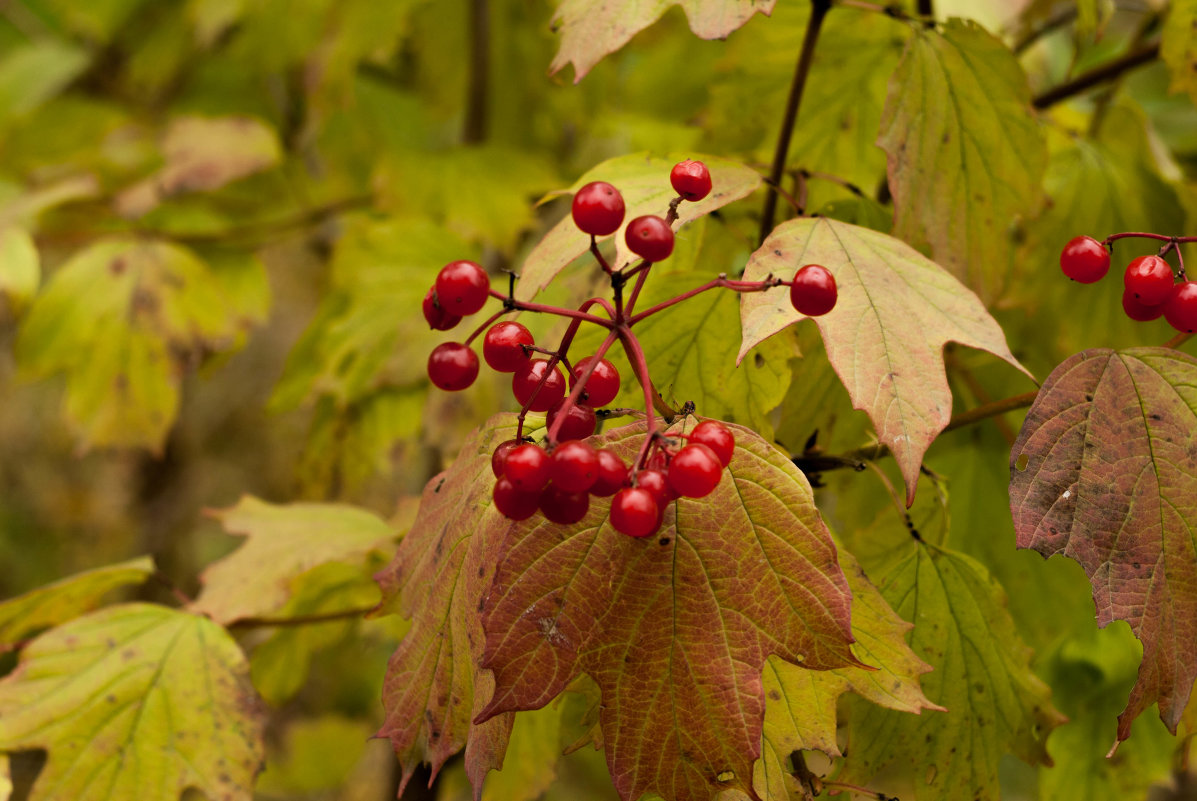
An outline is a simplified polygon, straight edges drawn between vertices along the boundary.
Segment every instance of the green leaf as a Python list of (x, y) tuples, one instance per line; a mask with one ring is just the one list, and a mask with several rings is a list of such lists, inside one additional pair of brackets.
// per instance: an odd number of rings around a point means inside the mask
[(1197, 675), (1197, 637), (1191, 636), (1197, 615), (1197, 559), (1193, 536), (1197, 506), (1197, 358), (1168, 348), (1140, 348), (1117, 351), (1098, 349), (1081, 352), (1062, 363), (1045, 382), (1012, 449), (1010, 460), (1010, 503), (1020, 548), (1032, 548), (1045, 556), (1061, 553), (1077, 561), (1091, 580), (1099, 625), (1125, 619), (1144, 646), (1143, 662), (1126, 708), (1119, 717), (1118, 741), (1128, 738), (1132, 720), (1157, 701), (1163, 722), (1175, 733)]
[(0, 753), (0, 801), (9, 801), (14, 788), (11, 776), (8, 755)]
[(73, 801), (104, 801), (121, 798), (178, 799), (186, 788), (196, 788), (211, 798), (248, 800), (264, 752), (262, 706), (249, 683), (245, 658), (227, 631), (203, 617), (148, 604), (128, 604), (101, 610), (46, 632), (25, 649), (15, 671), (0, 681), (0, 751), (44, 749), (49, 753), (29, 801), (69, 798)]
[(550, 73), (556, 73), (572, 62), (575, 73), (574, 83), (579, 82), (600, 59), (624, 46), (635, 34), (653, 24), (672, 6), (681, 6), (685, 12), (692, 32), (703, 39), (723, 39), (743, 25), (755, 14), (770, 14), (777, 0), (723, 0), (713, 3), (703, 0), (561, 0), (552, 21), (553, 30), (561, 34), (560, 48), (550, 68)]
[(562, 752), (559, 740), (564, 704), (558, 702), (538, 710), (521, 712), (515, 715), (510, 738), (502, 769), (489, 773), (482, 788), (481, 801), (534, 801), (550, 787), (556, 777), (556, 764)]
[(281, 145), (274, 130), (263, 121), (245, 116), (206, 117), (184, 116), (173, 119), (165, 133), (161, 147), (165, 164), (160, 170), (120, 193), (115, 200), (118, 212), (127, 217), (143, 216), (166, 200), (185, 193), (213, 191), (231, 182), (276, 166), (282, 159)]
[(25, 229), (13, 226), (5, 227), (0, 225), (0, 295), (6, 299), (10, 309), (16, 314), (20, 313), (36, 294), (41, 276), (41, 266), (37, 250), (32, 238)]
[(1169, 68), (1172, 78), (1169, 90), (1173, 92), (1186, 91), (1197, 104), (1197, 0), (1173, 0), (1163, 27), (1160, 51), (1160, 56)]
[(131, 15), (141, 6), (146, 5), (147, 0), (92, 0), (87, 3), (78, 3), (73, 0), (42, 0), (42, 4), (67, 27), (87, 40), (98, 43), (105, 43), (114, 38)]
[(63, 623), (100, 606), (105, 596), (115, 589), (142, 584), (155, 570), (151, 557), (141, 557), (125, 562), (85, 571), (62, 579), (0, 603), (0, 646), (11, 645), (40, 630)]
[(874, 575), (883, 577), (878, 587), (900, 617), (914, 622), (911, 646), (916, 654), (934, 668), (921, 681), (927, 698), (946, 708), (947, 712), (914, 716), (849, 699), (850, 725), (843, 779), (858, 784), (867, 781), (886, 765), (897, 764), (913, 772), (915, 799), (965, 798), (982, 800), (999, 798), (998, 762), (1009, 750), (1031, 764), (1049, 762), (1045, 745), (1048, 732), (1064, 720), (1051, 704), (1048, 687), (1030, 670), (1030, 650), (1025, 646), (1005, 608), (1004, 591), (982, 566), (968, 556), (917, 541), (902, 530), (900, 543), (867, 568)]
[(371, 730), (371, 721), (354, 719), (334, 714), (292, 721), (286, 726), (280, 746), (269, 753), (265, 769), (256, 788), (259, 797), (287, 798), (306, 797), (335, 791), (346, 784), (354, 767), (363, 756)]
[(46, 40), (13, 48), (0, 59), (0, 127), (7, 127), (13, 119), (27, 114), (59, 93), (85, 70), (91, 60), (86, 50), (70, 43), (52, 40)]
[[(944, 369), (942, 350), (948, 340), (987, 351), (1025, 372), (1010, 352), (1002, 331), (976, 296), (944, 270), (901, 241), (881, 233), (823, 218), (800, 218), (780, 224), (748, 261), (744, 280), (762, 280), (768, 275), (790, 278), (802, 264), (823, 264), (835, 277), (839, 293), (837, 306), (828, 314), (814, 319), (822, 335), (829, 359), (852, 398), (854, 407), (868, 412), (881, 441), (894, 452), (906, 483), (908, 504), (912, 500), (924, 451), (950, 420), (952, 404)], [(741, 308), (743, 336), (740, 358), (752, 347), (804, 317), (792, 308), (786, 286), (743, 296)]]
[(890, 83), (890, 91), (877, 142), (889, 155), (889, 184), (895, 199), (895, 235), (915, 245), (928, 244), (934, 257), (989, 302), (1001, 293), (1013, 243), (1009, 229), (1017, 218), (1033, 216), (1041, 202), (1040, 182), (1046, 162), (1046, 143), (1029, 105), (1030, 93), (1022, 69), (1007, 47), (974, 23), (953, 19), (946, 24), (943, 34), (924, 28), (912, 40)]
[(38, 379), (60, 372), (67, 372), (65, 417), (78, 429), (82, 446), (129, 446), (159, 450), (178, 409), (181, 375), (207, 352), (228, 347), (238, 324), (225, 297), (208, 267), (189, 251), (177, 245), (153, 240), (103, 239), (75, 255), (59, 269), (29, 311), (17, 342), (17, 359), (24, 377)]
[(246, 495), (236, 506), (212, 513), (229, 533), (243, 535), (248, 539), (234, 553), (210, 565), (201, 575), (203, 589), (192, 608), (224, 624), (273, 612), (285, 605), (296, 590), (296, 580), (309, 570), (329, 562), (344, 562), (360, 566), (371, 553), (385, 550), (396, 535), (385, 522), (368, 511), (345, 505), (304, 503), (273, 505)]
[[(483, 666), (494, 673), (495, 696), (475, 720), (486, 720), (502, 712), (541, 708), (584, 672), (593, 678), (602, 691), (601, 722), (609, 769), (621, 797), (633, 800), (650, 791), (677, 801), (712, 798), (720, 789), (752, 793), (753, 762), (760, 753), (765, 694), (761, 673), (770, 654), (816, 671), (862, 664), (852, 655), (848, 583), (836, 560), (836, 549), (815, 508), (809, 486), (787, 457), (751, 431), (733, 425), (737, 447), (732, 461), (716, 491), (701, 500), (683, 499), (666, 508), (663, 527), (651, 538), (636, 540), (620, 534), (607, 524), (608, 501), (595, 499), (583, 521), (568, 528), (539, 519), (509, 526), (494, 581), (482, 611), (487, 644)], [(618, 429), (595, 439), (630, 462), (644, 441), (643, 423)]]
[[(637, 153), (611, 159), (591, 169), (569, 188), (552, 193), (548, 197), (569, 196), (591, 181), (605, 181), (616, 186), (624, 198), (626, 209), (624, 225), (611, 236), (616, 246), (616, 255), (610, 266), (617, 268), (632, 261), (635, 256), (627, 249), (623, 234), (626, 224), (637, 217), (648, 214), (664, 216), (674, 195), (669, 178), (670, 171), (675, 163), (687, 158), (703, 161), (711, 171), (713, 190), (708, 197), (696, 203), (684, 202), (678, 207), (679, 220), (674, 225), (675, 230), (713, 211), (750, 194), (761, 184), (760, 174), (743, 165), (726, 159), (700, 154), (672, 154), (666, 157), (654, 157), (647, 153)], [(546, 287), (552, 279), (575, 259), (589, 249), (590, 237), (577, 228), (570, 215), (566, 215), (537, 245), (524, 261), (517, 284), (517, 298), (530, 299)]]

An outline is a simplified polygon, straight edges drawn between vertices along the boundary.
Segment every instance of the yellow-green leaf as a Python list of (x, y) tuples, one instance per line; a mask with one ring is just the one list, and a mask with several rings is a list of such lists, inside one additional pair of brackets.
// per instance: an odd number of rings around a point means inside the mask
[(15, 226), (4, 227), (0, 224), (0, 295), (6, 299), (10, 308), (18, 314), (26, 307), (37, 291), (41, 275), (41, 266), (37, 250), (32, 238), (26, 230)]
[(87, 51), (76, 45), (54, 40), (46, 40), (9, 49), (0, 60), (0, 128), (7, 126), (13, 118), (27, 114), (60, 92), (86, 68), (90, 60)]
[(1163, 27), (1160, 55), (1169, 68), (1172, 76), (1170, 91), (1187, 91), (1197, 104), (1197, 0), (1173, 0)]

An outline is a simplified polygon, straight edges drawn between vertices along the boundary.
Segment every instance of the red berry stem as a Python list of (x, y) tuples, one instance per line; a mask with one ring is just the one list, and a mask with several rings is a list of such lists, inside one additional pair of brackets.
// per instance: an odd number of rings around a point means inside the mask
[(1108, 236), (1102, 243), (1106, 245), (1123, 238), (1145, 238), (1177, 244), (1197, 243), (1197, 236), (1171, 236), (1146, 232), (1124, 232)]
[[(491, 289), (490, 295), (503, 301), (506, 309), (552, 314), (558, 316), (567, 317), (579, 322), (583, 321), (593, 323), (608, 329), (614, 328), (614, 321), (576, 310), (518, 300)], [(602, 300), (597, 298), (591, 300)]]
[(685, 198), (680, 195), (671, 200), (667, 214), (665, 218), (666, 223), (672, 227), (673, 223), (679, 219), (678, 208)]
[(619, 338), (637, 381), (641, 385), (644, 395), (646, 422), (646, 438), (636, 459), (632, 464), (633, 471), (643, 467), (651, 444), (658, 434), (652, 394), (652, 384), (644, 351), (628, 326), (624, 324), (616, 328), (615, 332)]
[(636, 282), (626, 304), (626, 314), (629, 318), (633, 313), (636, 302), (650, 271), (652, 264), (648, 262), (644, 262), (632, 272), (638, 273)]
[[(582, 374), (575, 382), (574, 386), (561, 407), (556, 413), (556, 418), (547, 433), (548, 442), (555, 444), (561, 427), (566, 420), (570, 411), (576, 406), (586, 386), (587, 382), (611, 346), (618, 338), (617, 332), (613, 330), (600, 346)], [(572, 375), (573, 369), (567, 365), (568, 372)]]
[(594, 256), (600, 267), (609, 275), (613, 274), (613, 270), (602, 254), (598, 246), (596, 237), (592, 233), (590, 243), (590, 251)]
[(490, 326), (503, 316), (511, 311), (505, 308), (499, 310), (476, 328), (466, 339), (464, 343), (467, 347), (481, 334), (488, 330)]
[(661, 303), (631, 317), (627, 322), (630, 327), (641, 320), (708, 290), (716, 288), (724, 288), (743, 293), (749, 293), (765, 291), (789, 283), (782, 279), (770, 277), (760, 281), (741, 281), (726, 278), (726, 274), (722, 274), (717, 278)]

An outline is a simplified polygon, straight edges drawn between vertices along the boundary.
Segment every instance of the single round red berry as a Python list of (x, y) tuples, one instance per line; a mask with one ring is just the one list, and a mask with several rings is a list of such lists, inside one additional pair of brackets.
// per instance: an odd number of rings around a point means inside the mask
[(1110, 253), (1098, 240), (1088, 236), (1078, 236), (1069, 241), (1061, 252), (1060, 265), (1063, 272), (1067, 277), (1082, 283), (1094, 283), (1106, 275), (1110, 264)]
[(678, 194), (688, 201), (699, 201), (706, 197), (712, 189), (712, 180), (708, 167), (702, 162), (688, 159), (677, 164), (672, 168), (670, 176), (671, 185)]
[(572, 206), (572, 215), (575, 225), (585, 233), (597, 236), (604, 236), (615, 232), (622, 223), (625, 213), (625, 204), (621, 194), (613, 185), (602, 181), (585, 184), (574, 196)]
[(536, 493), (547, 484), (551, 476), (552, 463), (549, 455), (540, 447), (531, 443), (525, 443), (514, 448), (508, 453), (504, 463), (504, 477), (520, 491)]
[(1181, 332), (1188, 333), (1197, 332), (1197, 282), (1187, 280), (1176, 285), (1163, 305), (1165, 318), (1172, 327)]
[(541, 493), (539, 499), (539, 509), (549, 521), (562, 525), (571, 525), (580, 521), (587, 513), (589, 506), (589, 495), (585, 492), (571, 492), (563, 489), (554, 483), (550, 483)]
[[(594, 434), (598, 422), (593, 407), (580, 403), (572, 405), (556, 435), (556, 441), (577, 440), (584, 439)], [(567, 401), (563, 399), (552, 407), (548, 412), (546, 426), (551, 430), (562, 409)]]
[(1124, 288), (1135, 295), (1144, 305), (1151, 306), (1162, 304), (1169, 296), (1174, 285), (1174, 278), (1171, 268), (1165, 260), (1156, 255), (1145, 255), (1131, 261), (1124, 274)]
[(834, 277), (825, 267), (815, 264), (808, 264), (799, 269), (794, 278), (790, 290), (791, 303), (796, 311), (808, 316), (821, 316), (831, 311), (837, 303), (837, 289)]
[(505, 478), (501, 478), (495, 484), (492, 495), (495, 507), (498, 511), (506, 517), (513, 520), (523, 520), (532, 516), (539, 509), (540, 492), (526, 492), (517, 488)]
[(669, 484), (679, 495), (694, 498), (700, 498), (710, 494), (720, 482), (723, 468), (718, 457), (710, 448), (703, 444), (691, 443), (680, 449), (671, 460), (668, 476)]
[(1130, 319), (1143, 322), (1157, 319), (1164, 314), (1164, 304), (1150, 305), (1145, 304), (1128, 289), (1125, 289), (1122, 298), (1122, 305), (1125, 313)]
[(517, 401), (523, 406), (527, 406), (530, 411), (543, 412), (548, 410), (565, 396), (566, 383), (564, 375), (559, 366), (555, 366), (538, 393), (537, 388), (548, 370), (548, 359), (531, 359), (528, 363), (517, 369), (513, 375), (512, 390)]
[(658, 530), (662, 518), (654, 495), (643, 487), (621, 489), (615, 496), (610, 507), (610, 522), (617, 531), (631, 537), (638, 538), (647, 537)]
[(485, 304), (490, 288), (489, 278), (483, 269), (473, 261), (459, 260), (445, 265), (438, 274), (435, 287), (438, 301), (443, 308), (453, 314), (462, 315), (472, 314), (480, 310)]
[(530, 356), (523, 346), (531, 346), (535, 344), (533, 335), (524, 325), (513, 321), (504, 321), (494, 325), (485, 333), (483, 345), (483, 356), (488, 365), (498, 372), (514, 372), (529, 361)]
[(461, 320), (461, 316), (447, 312), (438, 304), (435, 287), (431, 287), (428, 291), (422, 303), (423, 314), (431, 329), (436, 330), (449, 330), (456, 326)]
[(596, 452), (597, 464), (596, 481), (590, 489), (591, 494), (600, 497), (607, 497), (613, 495), (620, 489), (627, 485), (628, 477), (627, 466), (615, 452), (609, 449), (601, 449)]
[(625, 241), (632, 252), (650, 262), (659, 262), (669, 257), (674, 249), (674, 233), (666, 221), (654, 215), (647, 215), (636, 218), (629, 223), (625, 231)]
[(569, 492), (585, 492), (591, 488), (597, 479), (598, 469), (598, 460), (596, 450), (592, 445), (580, 440), (570, 440), (560, 444), (553, 450), (551, 473), (552, 482), (563, 490)]
[(704, 420), (694, 427), (688, 437), (688, 442), (706, 445), (714, 452), (723, 467), (727, 467), (730, 463), (734, 453), (735, 439), (733, 434), (726, 426), (715, 420)]
[(676, 500), (678, 496), (669, 484), (666, 473), (655, 469), (643, 469), (635, 476), (635, 485), (645, 489), (652, 493), (657, 501), (658, 508), (663, 514), (666, 505)]
[[(586, 383), (583, 397), (589, 406), (596, 407), (604, 406), (612, 401), (618, 394), (621, 383), (621, 377), (614, 364), (605, 359), (599, 359), (597, 364)], [(595, 356), (588, 356), (574, 363), (572, 372), (570, 385), (572, 389), (594, 360)]]
[(491, 464), (493, 473), (496, 478), (502, 478), (504, 475), (504, 466), (506, 458), (512, 449), (521, 445), (521, 441), (513, 439), (504, 442), (499, 445), (492, 454)]
[(430, 354), (427, 367), (429, 377), (434, 385), (443, 390), (450, 391), (464, 390), (473, 383), (479, 373), (479, 363), (476, 354), (468, 347), (462, 343), (448, 342), (437, 346)]

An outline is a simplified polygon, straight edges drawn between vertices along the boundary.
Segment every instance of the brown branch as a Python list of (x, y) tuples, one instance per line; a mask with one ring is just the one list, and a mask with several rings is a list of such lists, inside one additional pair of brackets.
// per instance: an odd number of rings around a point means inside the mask
[(1087, 71), (1064, 83), (1050, 89), (1034, 97), (1031, 104), (1036, 109), (1042, 110), (1064, 100), (1084, 92), (1107, 81), (1113, 80), (1127, 71), (1154, 61), (1159, 55), (1160, 44), (1158, 40)]
[(310, 614), (279, 618), (263, 617), (253, 617), (240, 619), (232, 623), (228, 628), (233, 629), (263, 628), (268, 627), (286, 627), (308, 625), (341, 620), (362, 619), (369, 613), (377, 609), (377, 604), (367, 607), (348, 609), (334, 612)]
[(1193, 337), (1195, 333), (1187, 332), (1183, 332), (1178, 334), (1168, 341), (1163, 347), (1175, 349), (1180, 347)]
[(1046, 35), (1069, 23), (1077, 17), (1078, 12), (1074, 4), (1058, 11), (1038, 28), (1028, 30), (1018, 39), (1014, 43), (1011, 48), (1015, 55), (1020, 55), (1040, 39)]
[(487, 132), (488, 88), (488, 79), (490, 55), (490, 21), (488, 0), (472, 0), (470, 6), (470, 57), (466, 112), (462, 136), (464, 144), (479, 144), (485, 140)]

